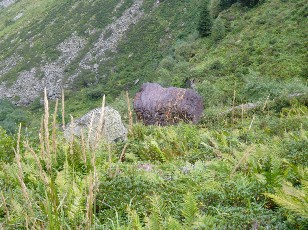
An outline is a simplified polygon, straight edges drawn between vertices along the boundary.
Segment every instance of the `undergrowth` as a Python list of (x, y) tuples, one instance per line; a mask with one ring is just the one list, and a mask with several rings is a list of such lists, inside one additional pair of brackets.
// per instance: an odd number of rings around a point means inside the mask
[[(83, 139), (65, 140), (57, 125), (57, 108), (53, 112), (49, 110), (47, 98), (45, 97), (45, 111), (38, 140), (29, 139), (21, 125), (15, 140), (2, 131), (0, 141), (5, 147), (1, 150), (0, 184), (1, 188), (0, 217), (1, 226), (7, 229), (58, 229), (62, 228), (107, 229), (223, 229), (228, 228), (253, 229), (307, 229), (307, 163), (306, 152), (308, 140), (307, 105), (298, 103), (284, 108), (279, 112), (273, 112), (269, 118), (266, 114), (270, 111), (255, 112), (244, 117), (236, 115), (232, 118), (217, 116), (215, 124), (205, 118), (200, 125), (181, 124), (167, 127), (145, 126), (137, 123), (132, 126), (127, 143), (108, 144), (104, 141), (97, 145), (87, 147)], [(279, 126), (280, 121), (287, 125), (288, 119), (292, 119), (292, 127)], [(224, 122), (225, 126), (217, 125)]]

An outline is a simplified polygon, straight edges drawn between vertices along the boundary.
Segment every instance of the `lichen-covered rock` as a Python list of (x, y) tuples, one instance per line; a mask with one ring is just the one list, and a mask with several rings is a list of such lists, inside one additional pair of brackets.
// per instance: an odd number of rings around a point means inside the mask
[(203, 107), (202, 98), (193, 90), (189, 89), (175, 88), (176, 87), (164, 88), (156, 83), (146, 83), (142, 85), (140, 92), (137, 93), (134, 99), (134, 109), (137, 115), (137, 118), (147, 125), (170, 125), (175, 124), (181, 121), (188, 122), (196, 123), (199, 121), (203, 111)]
[[(92, 110), (80, 118), (75, 120), (71, 123), (67, 124), (66, 128), (64, 132), (64, 136), (68, 139), (74, 135), (80, 137), (83, 131), (88, 137), (89, 134), (89, 141), (93, 144), (96, 140), (99, 129), (100, 118), (102, 109), (101, 108), (97, 108)], [(127, 138), (127, 130), (123, 124), (119, 112), (109, 107), (105, 107), (103, 123), (101, 129), (102, 133), (98, 135), (107, 142), (110, 143), (110, 142), (125, 141)], [(93, 116), (92, 127), (91, 127), (91, 120)]]

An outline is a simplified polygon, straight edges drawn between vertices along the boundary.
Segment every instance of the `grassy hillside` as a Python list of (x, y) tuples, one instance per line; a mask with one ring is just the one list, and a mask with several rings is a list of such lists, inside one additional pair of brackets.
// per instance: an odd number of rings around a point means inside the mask
[[(16, 52), (21, 58), (16, 66), (0, 76), (7, 85), (14, 84), (18, 72), (33, 68), (39, 69), (41, 62), (56, 63), (63, 54), (56, 48), (73, 33), (84, 42), (76, 57), (65, 66), (65, 79), (81, 70), (80, 74), (65, 91), (65, 113), (61, 103), (55, 111), (55, 102), (50, 100), (49, 110), (43, 107), (39, 98), (27, 107), (16, 107), (6, 100), (0, 100), (0, 220), (0, 229), (205, 229), (308, 229), (307, 166), (308, 133), (307, 58), (307, 3), (303, 0), (281, 0), (263, 1), (253, 6), (244, 6), (248, 1), (238, 1), (165, 0), (160, 2), (145, 0), (141, 6), (143, 14), (142, 18), (128, 29), (113, 51), (105, 53), (107, 59), (98, 66), (96, 72), (79, 68), (81, 61), (97, 41), (103, 29), (130, 8), (134, 1), (34, 1), (21, 0), (7, 8), (0, 10), (0, 63)], [(165, 86), (187, 87), (189, 82), (203, 98), (205, 107), (204, 115), (199, 125), (183, 124), (166, 127), (144, 126), (129, 116), (125, 92), (127, 89), (131, 100), (142, 83), (148, 81), (158, 82)], [(65, 140), (61, 131), (63, 111), (66, 122), (100, 105), (102, 94), (107, 94), (107, 105), (119, 110), (124, 121), (134, 120), (127, 142), (110, 144), (102, 141), (91, 147), (87, 146), (86, 139)], [(209, 35), (202, 38), (198, 32), (201, 18), (210, 19)], [(207, 6), (210, 18), (199, 15)], [(254, 103), (253, 109), (244, 109), (246, 103)], [(16, 21), (9, 21), (20, 13), (25, 13)], [(111, 31), (104, 31), (105, 36), (113, 37)], [(29, 50), (31, 37), (34, 45)], [(16, 130), (21, 122), (21, 130)]]

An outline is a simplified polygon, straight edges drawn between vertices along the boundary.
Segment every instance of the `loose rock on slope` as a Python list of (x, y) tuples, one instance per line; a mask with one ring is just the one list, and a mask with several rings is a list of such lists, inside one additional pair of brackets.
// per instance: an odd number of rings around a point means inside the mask
[(142, 85), (140, 92), (136, 94), (134, 101), (134, 109), (137, 115), (137, 118), (147, 125), (170, 125), (175, 124), (181, 121), (188, 122), (196, 123), (199, 121), (203, 111), (203, 105), (201, 97), (193, 90), (189, 89), (175, 88), (176, 87), (164, 88), (156, 83), (146, 83)]
[[(92, 110), (80, 118), (75, 120), (71, 123), (67, 124), (66, 128), (64, 132), (64, 135), (68, 140), (72, 135), (80, 137), (82, 132), (83, 132), (89, 135), (90, 144), (94, 144), (95, 141), (97, 141), (96, 138), (99, 131), (100, 130), (103, 132), (98, 135), (109, 143), (119, 141), (125, 141), (127, 138), (127, 130), (123, 124), (119, 112), (109, 107), (105, 107), (104, 112), (103, 121), (101, 129), (99, 127), (101, 113), (102, 109), (98, 108)], [(92, 122), (92, 128), (91, 125), (91, 119), (93, 119)], [(91, 130), (89, 134), (89, 130)]]

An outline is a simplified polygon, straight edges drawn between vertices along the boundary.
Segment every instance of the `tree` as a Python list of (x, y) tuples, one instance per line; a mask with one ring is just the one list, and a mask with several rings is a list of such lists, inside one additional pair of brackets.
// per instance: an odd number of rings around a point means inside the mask
[(205, 37), (210, 35), (211, 33), (212, 23), (212, 19), (209, 12), (207, 4), (205, 4), (202, 9), (200, 15), (198, 26), (198, 30), (201, 37)]

